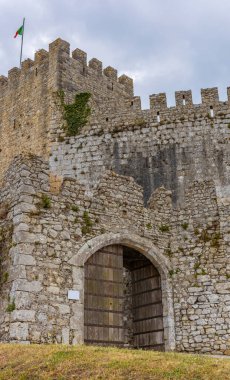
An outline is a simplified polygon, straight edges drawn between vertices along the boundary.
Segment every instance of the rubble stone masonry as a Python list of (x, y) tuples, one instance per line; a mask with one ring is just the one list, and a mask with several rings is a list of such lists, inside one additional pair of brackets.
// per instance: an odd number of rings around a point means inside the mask
[[(220, 102), (217, 88), (202, 90), (202, 104), (193, 105), (191, 91), (176, 92), (176, 107), (167, 108), (166, 94), (150, 95), (150, 110), (141, 110), (140, 98), (133, 96), (133, 81), (124, 75), (118, 78), (116, 70), (110, 66), (103, 70), (101, 62), (94, 57), (87, 63), (86, 53), (76, 48), (70, 57), (68, 43), (59, 39), (50, 44), (49, 52), (42, 50), (36, 53), (34, 61), (26, 60), (20, 69), (11, 69), (7, 78), (0, 77), (0, 294), (0, 338), (1, 342), (56, 343), (76, 344), (84, 342), (84, 264), (89, 256), (104, 246), (111, 244), (126, 245), (144, 254), (156, 267), (161, 275), (165, 344), (167, 350), (230, 355), (230, 349), (230, 101)], [(59, 89), (64, 91), (66, 101), (71, 102), (76, 93), (88, 92), (92, 94), (90, 105), (92, 111), (88, 123), (77, 136), (67, 137), (62, 127), (63, 121), (56, 94)], [(67, 294), (69, 289), (77, 289), (80, 293), (80, 300), (69, 300)]]

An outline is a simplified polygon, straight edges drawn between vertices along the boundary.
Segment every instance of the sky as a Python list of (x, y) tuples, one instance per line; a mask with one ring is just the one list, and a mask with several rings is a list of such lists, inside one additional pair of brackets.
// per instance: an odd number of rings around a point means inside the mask
[(87, 52), (89, 60), (94, 57), (102, 61), (105, 67), (110, 65), (117, 69), (119, 75), (126, 74), (134, 78), (135, 88), (135, 95), (141, 96), (143, 108), (149, 108), (148, 95), (166, 91), (169, 107), (175, 104), (174, 91), (192, 89), (194, 103), (200, 103), (200, 88), (219, 86), (220, 100), (227, 100), (226, 87), (230, 85), (230, 0), (224, 0), (65, 0), (0, 0), (0, 75), (7, 75), (8, 70), (19, 65), (20, 47), (20, 37), (13, 38), (16, 31), (21, 25), (23, 17), (26, 17), (25, 32), (25, 39), (23, 57), (33, 59), (35, 51), (43, 48), (47, 50), (49, 43), (59, 37), (69, 42), (72, 50), (79, 48)]

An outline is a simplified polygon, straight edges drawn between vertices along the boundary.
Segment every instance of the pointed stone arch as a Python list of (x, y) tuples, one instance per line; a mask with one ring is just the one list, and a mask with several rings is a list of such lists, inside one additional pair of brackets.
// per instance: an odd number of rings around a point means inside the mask
[[(82, 309), (81, 327), (79, 327), (76, 342), (84, 342), (84, 317), (83, 319), (84, 311), (84, 265), (86, 262), (94, 253), (107, 246), (117, 244), (132, 248), (139, 252), (149, 259), (159, 272), (161, 277), (163, 311), (163, 315), (165, 347), (166, 351), (171, 351), (175, 349), (175, 332), (174, 321), (173, 298), (173, 293), (172, 282), (169, 273), (171, 266), (169, 261), (153, 243), (148, 239), (144, 237), (141, 237), (135, 234), (124, 232), (117, 233), (107, 233), (96, 237), (86, 242), (79, 250), (76, 255), (71, 258), (69, 262), (73, 267), (73, 284), (81, 287), (82, 296), (80, 302)], [(79, 310), (78, 312), (78, 321), (79, 319)]]

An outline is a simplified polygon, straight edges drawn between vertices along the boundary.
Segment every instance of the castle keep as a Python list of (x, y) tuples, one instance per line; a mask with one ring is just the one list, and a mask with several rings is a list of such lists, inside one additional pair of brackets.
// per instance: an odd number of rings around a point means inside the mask
[[(24, 61), (21, 69), (13, 68), (6, 77), (0, 76), (0, 307), (0, 342), (79, 344), (83, 343), (137, 347), (147, 349), (168, 350), (229, 355), (230, 349), (230, 88), (227, 102), (219, 101), (217, 88), (201, 90), (201, 104), (194, 105), (191, 91), (176, 91), (176, 106), (168, 108), (166, 94), (150, 95), (150, 109), (142, 111), (140, 98), (133, 95), (133, 80), (125, 75), (117, 77), (117, 70), (112, 67), (102, 68), (102, 63), (95, 57), (88, 62), (86, 53), (76, 48), (70, 55), (69, 43), (59, 39), (50, 44), (49, 51), (41, 50), (35, 54), (35, 59)], [(91, 94), (88, 104), (91, 110), (87, 123), (75, 135), (67, 133), (63, 110), (60, 104), (60, 93), (64, 98), (65, 105), (73, 105), (77, 94)]]

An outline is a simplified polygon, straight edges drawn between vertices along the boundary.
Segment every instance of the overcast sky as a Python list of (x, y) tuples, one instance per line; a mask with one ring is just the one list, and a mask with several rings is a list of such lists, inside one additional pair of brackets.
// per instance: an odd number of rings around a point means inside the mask
[(195, 103), (200, 103), (200, 88), (218, 86), (220, 90), (221, 101), (226, 99), (226, 87), (230, 85), (230, 0), (65, 0), (0, 0), (0, 74), (6, 75), (9, 69), (18, 65), (20, 50), (20, 37), (14, 40), (13, 35), (22, 23), (22, 17), (26, 16), (24, 58), (33, 58), (34, 52), (41, 48), (47, 49), (50, 42), (60, 37), (70, 42), (72, 51), (77, 47), (88, 52), (88, 59), (95, 57), (101, 60), (105, 66), (110, 65), (118, 69), (119, 75), (125, 73), (133, 77), (135, 81), (135, 95), (142, 96), (144, 108), (148, 107), (148, 96), (153, 93), (166, 92), (169, 100), (169, 106), (174, 104), (174, 91), (192, 89)]

